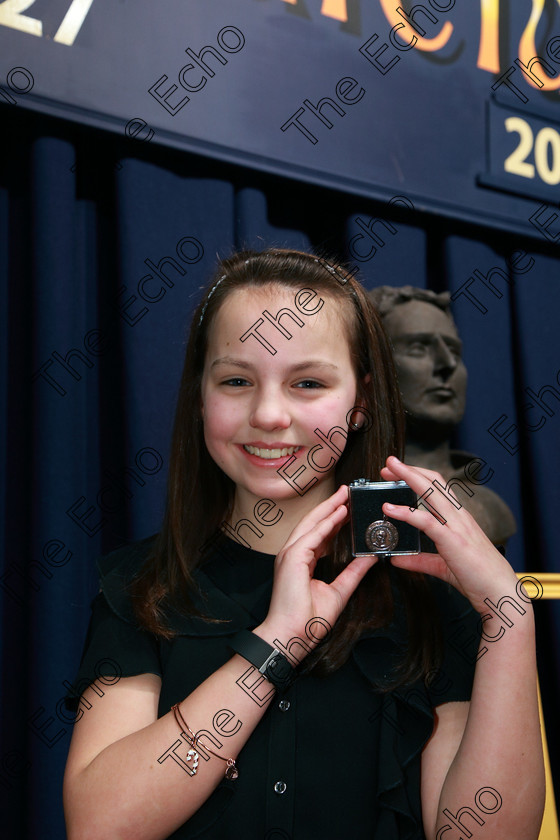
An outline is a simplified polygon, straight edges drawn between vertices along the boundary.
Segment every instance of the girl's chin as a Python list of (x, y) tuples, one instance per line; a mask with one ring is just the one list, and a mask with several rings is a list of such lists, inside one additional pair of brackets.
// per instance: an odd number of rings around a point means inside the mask
[[(242, 453), (242, 460), (227, 458), (214, 458), (221, 468), (236, 486), (236, 491), (249, 494), (259, 499), (269, 499), (276, 502), (299, 499), (305, 496), (311, 491), (311, 495), (315, 495), (321, 486), (319, 494), (323, 500), (335, 490), (333, 474), (319, 474), (308, 465), (306, 459), (291, 455), (270, 459), (265, 459), (247, 452), (242, 446), (236, 447), (237, 451)], [(284, 473), (282, 468), (288, 465)], [(332, 489), (328, 489), (332, 484)]]
[(268, 479), (265, 475), (259, 480), (248, 480), (235, 481), (237, 492), (241, 491), (250, 494), (258, 499), (267, 499), (276, 503), (293, 501), (316, 496), (321, 496), (317, 500), (317, 504), (335, 491), (334, 481), (322, 476), (313, 482), (313, 477), (302, 474), (294, 480), (294, 476), (289, 479), (276, 474)]
[(270, 481), (248, 482), (236, 483), (236, 490), (241, 490), (259, 499), (267, 499), (277, 502), (301, 498), (305, 493), (284, 481), (279, 481), (271, 479)]

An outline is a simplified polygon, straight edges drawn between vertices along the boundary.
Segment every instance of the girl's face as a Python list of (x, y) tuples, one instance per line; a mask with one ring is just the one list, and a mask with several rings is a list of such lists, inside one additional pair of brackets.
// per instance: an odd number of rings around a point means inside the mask
[[(294, 299), (299, 291), (274, 286), (261, 289), (241, 289), (231, 293), (218, 311), (211, 328), (202, 381), (202, 410), (206, 445), (213, 460), (236, 483), (236, 504), (245, 509), (257, 499), (287, 500), (304, 495), (314, 505), (334, 492), (334, 466), (339, 456), (325, 445), (308, 455), (322, 441), (314, 430), (319, 429), (326, 438), (336, 425), (347, 431), (347, 414), (356, 404), (357, 383), (339, 304), (327, 296), (316, 314), (307, 315), (297, 308)], [(284, 307), (305, 323), (300, 327), (288, 314), (281, 317), (280, 324), (291, 336), (290, 340), (262, 315), (265, 310), (273, 317)], [(269, 349), (254, 334), (240, 340), (259, 321), (257, 330)], [(332, 440), (339, 449), (344, 449), (344, 438), (336, 432)], [(320, 297), (303, 303), (307, 309), (317, 308)], [(286, 476), (278, 474), (285, 465)]]

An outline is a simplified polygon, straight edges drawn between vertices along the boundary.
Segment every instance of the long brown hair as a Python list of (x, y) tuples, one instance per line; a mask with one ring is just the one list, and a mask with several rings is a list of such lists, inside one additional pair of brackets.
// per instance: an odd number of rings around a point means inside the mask
[[(218, 311), (232, 292), (243, 288), (284, 287), (297, 291), (307, 287), (340, 303), (357, 381), (357, 402), (363, 403), (363, 427), (355, 432), (349, 424), (347, 444), (335, 468), (336, 486), (363, 476), (378, 480), (388, 454), (404, 457), (404, 417), (390, 345), (378, 313), (358, 281), (339, 263), (304, 252), (284, 249), (268, 249), (261, 252), (241, 251), (221, 261), (192, 319), (179, 392), (171, 445), (167, 503), (162, 528), (142, 572), (131, 584), (135, 613), (142, 628), (168, 639), (175, 635), (165, 621), (165, 603), (173, 603), (183, 612), (197, 614), (191, 599), (196, 587), (193, 571), (203, 557), (202, 548), (232, 513), (235, 485), (211, 459), (205, 444), (201, 411), (201, 384), (210, 328)], [(386, 626), (393, 617), (393, 601), (390, 574), (395, 575), (406, 608), (410, 643), (391, 688), (429, 674), (438, 664), (440, 644), (434, 625), (430, 591), (423, 576), (378, 563), (370, 570), (350, 600), (329, 638), (310, 661), (315, 673), (329, 673), (340, 667), (348, 658), (352, 646), (365, 629)], [(334, 538), (324, 574), (331, 581), (351, 559), (349, 527), (347, 523)]]

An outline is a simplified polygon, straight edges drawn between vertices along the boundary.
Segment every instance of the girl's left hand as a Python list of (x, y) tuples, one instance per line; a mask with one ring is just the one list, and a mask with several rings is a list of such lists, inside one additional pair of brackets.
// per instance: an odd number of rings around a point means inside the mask
[[(446, 487), (446, 482), (438, 472), (404, 464), (394, 456), (390, 456), (381, 472), (383, 480), (404, 480), (416, 493), (419, 498), (423, 496), (422, 507), (416, 509), (384, 503), (383, 512), (391, 518), (408, 523), (424, 532), (436, 545), (439, 554), (422, 553), (415, 555), (397, 555), (391, 557), (391, 564), (412, 571), (427, 573), (450, 583), (470, 601), (475, 610), (482, 614), (488, 611), (484, 602), (486, 598), (498, 599), (507, 594), (511, 594), (518, 584), (517, 576), (507, 561), (486, 536), (469, 512), (462, 505), (459, 510), (446, 493), (440, 492), (434, 482), (438, 482), (442, 489)], [(452, 487), (449, 492), (460, 502)]]

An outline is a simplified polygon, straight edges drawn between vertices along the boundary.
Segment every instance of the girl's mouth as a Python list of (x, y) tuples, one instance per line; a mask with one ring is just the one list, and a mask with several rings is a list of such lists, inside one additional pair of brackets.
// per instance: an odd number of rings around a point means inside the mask
[(263, 448), (250, 445), (244, 443), (243, 449), (251, 455), (256, 456), (265, 460), (271, 460), (293, 455), (301, 449), (301, 446), (294, 446), (279, 448)]

